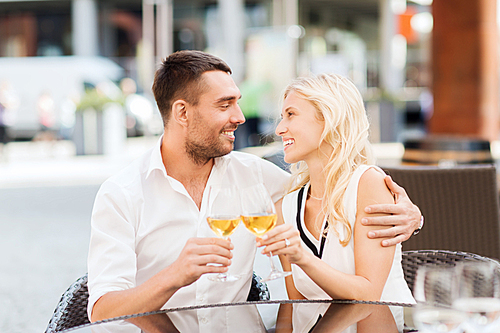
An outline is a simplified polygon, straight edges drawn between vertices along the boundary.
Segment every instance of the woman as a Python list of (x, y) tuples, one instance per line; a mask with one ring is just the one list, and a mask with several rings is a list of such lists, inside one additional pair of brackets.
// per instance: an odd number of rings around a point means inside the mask
[[(367, 238), (367, 233), (374, 227), (361, 225), (361, 219), (367, 216), (363, 209), (368, 205), (394, 203), (393, 195), (384, 182), (385, 175), (381, 169), (373, 165), (368, 137), (369, 125), (361, 95), (352, 82), (342, 76), (322, 74), (316, 77), (296, 79), (285, 89), (281, 120), (276, 129), (276, 134), (282, 137), (286, 162), (292, 163), (292, 180), (288, 194), (277, 204), (278, 226), (259, 239), (258, 246), (265, 246), (263, 253), (279, 254), (284, 270), (291, 270), (293, 274), (285, 279), (289, 299), (317, 298), (400, 301), (398, 302), (414, 302), (404, 278), (401, 263), (401, 245), (382, 247), (379, 240)], [(300, 304), (294, 304), (293, 327), (295, 332), (308, 332), (328, 308), (328, 304), (318, 305), (313, 309), (309, 306), (302, 309)], [(403, 327), (403, 312), (392, 313), (399, 328)]]

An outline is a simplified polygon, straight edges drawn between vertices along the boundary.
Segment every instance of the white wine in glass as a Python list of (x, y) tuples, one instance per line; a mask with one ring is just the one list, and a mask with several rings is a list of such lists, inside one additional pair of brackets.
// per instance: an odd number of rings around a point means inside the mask
[[(242, 215), (241, 217), (246, 228), (252, 233), (258, 237), (262, 237), (267, 232), (276, 226), (277, 217), (273, 201), (269, 193), (263, 184), (259, 183), (260, 184), (245, 188), (240, 197), (241, 201)], [(276, 268), (272, 259), (272, 254), (271, 252), (269, 258), (271, 267), (271, 271), (270, 275), (262, 280), (264, 282), (285, 277), (291, 274), (291, 272), (285, 272), (281, 271)]]
[(277, 220), (277, 214), (269, 214), (267, 215), (259, 215), (251, 216), (253, 215), (246, 216), (242, 216), (243, 222), (246, 228), (256, 236), (261, 237), (268, 231), (275, 227)]
[(228, 215), (224, 215), (216, 216), (218, 215), (211, 217), (207, 217), (207, 221), (210, 227), (218, 237), (226, 239), (233, 233), (238, 226), (241, 221), (240, 216)]
[[(238, 189), (236, 187), (228, 185), (229, 186), (212, 186), (209, 188), (207, 217), (207, 222), (212, 231), (219, 237), (226, 240), (237, 228), (241, 221), (241, 209)], [(211, 280), (221, 282), (234, 281), (238, 280), (240, 276), (231, 275), (227, 273), (219, 273), (218, 275), (207, 277)]]

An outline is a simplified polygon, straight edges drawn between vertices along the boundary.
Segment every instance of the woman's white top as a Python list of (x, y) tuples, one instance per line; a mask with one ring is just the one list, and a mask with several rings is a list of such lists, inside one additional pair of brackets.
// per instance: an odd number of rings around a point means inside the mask
[[(339, 238), (345, 239), (345, 229), (340, 225), (331, 224), (326, 237), (323, 241), (315, 239), (304, 224), (304, 209), (310, 184), (308, 183), (303, 188), (290, 193), (283, 198), (282, 209), (285, 223), (292, 224), (300, 231), (302, 246), (316, 255), (332, 267), (344, 273), (355, 275), (354, 246), (354, 236), (349, 242), (344, 248), (339, 242)], [(388, 277), (380, 301), (415, 303), (404, 277), (401, 261), (401, 244), (397, 244), (395, 252), (392, 267)], [(294, 332), (308, 332), (316, 323), (321, 315), (325, 313), (330, 304), (326, 303), (313, 306), (309, 304), (294, 304), (293, 321)], [(381, 169), (375, 166), (363, 165), (355, 170), (345, 192), (344, 201), (344, 206), (347, 217), (353, 231), (356, 218), (358, 184), (363, 173), (370, 168), (375, 168), (383, 173)], [(332, 299), (329, 295), (325, 292), (298, 266), (293, 263), (292, 268), (295, 287), (306, 299)], [(399, 331), (402, 331), (404, 323), (403, 311), (401, 307), (390, 308), (392, 312)], [(356, 332), (356, 325), (354, 325), (344, 332)], [(323, 222), (321, 235), (322, 235), (326, 222), (326, 218)], [(333, 228), (338, 232), (333, 232)]]

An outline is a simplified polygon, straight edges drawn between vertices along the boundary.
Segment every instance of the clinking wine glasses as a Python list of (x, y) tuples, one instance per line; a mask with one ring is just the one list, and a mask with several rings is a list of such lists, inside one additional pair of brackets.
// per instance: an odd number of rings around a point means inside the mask
[[(234, 186), (227, 185), (229, 186), (213, 186), (209, 187), (207, 218), (208, 225), (217, 236), (226, 240), (237, 228), (241, 221), (241, 209), (238, 189)], [(240, 276), (235, 275), (231, 275), (228, 273), (219, 273), (218, 275), (209, 277), (209, 280), (223, 282), (239, 280)]]
[[(274, 203), (269, 193), (263, 184), (259, 182), (259, 184), (245, 188), (242, 192), (240, 196), (242, 212), (242, 220), (246, 228), (252, 233), (258, 237), (262, 237), (265, 233), (275, 227), (277, 219)], [(292, 272), (284, 272), (277, 269), (272, 261), (272, 252), (269, 257), (271, 267), (271, 271), (270, 275), (262, 280), (264, 282), (288, 276)]]

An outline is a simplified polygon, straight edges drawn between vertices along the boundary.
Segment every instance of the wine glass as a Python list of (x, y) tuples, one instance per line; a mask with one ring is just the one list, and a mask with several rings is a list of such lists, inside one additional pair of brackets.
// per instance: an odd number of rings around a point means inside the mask
[(456, 309), (463, 311), (466, 315), (465, 327), (471, 332), (497, 332), (500, 320), (500, 301), (499, 270), (496, 264), (488, 262), (467, 262), (458, 264), (456, 268), (457, 280), (456, 296), (453, 305)]
[[(269, 193), (263, 184), (259, 182), (259, 184), (248, 187), (243, 190), (241, 195), (242, 219), (245, 226), (249, 231), (258, 237), (262, 237), (265, 233), (275, 227), (277, 221), (277, 217), (274, 203)], [(262, 280), (264, 282), (288, 276), (292, 272), (284, 272), (277, 269), (272, 260), (272, 253), (270, 253), (269, 258), (271, 267), (271, 271), (270, 275)]]
[(458, 333), (463, 331), (462, 324), (464, 320), (464, 316), (462, 312), (452, 307), (456, 277), (456, 273), (454, 267), (440, 267), (422, 266), (417, 271), (413, 293), (417, 304), (413, 310), (413, 321), (419, 331), (431, 333), (436, 333), (449, 332)]
[[(226, 240), (235, 230), (241, 222), (241, 210), (238, 189), (234, 186), (227, 185), (229, 186), (211, 186), (209, 189), (208, 198), (207, 221), (209, 226), (217, 236)], [(240, 276), (231, 275), (227, 273), (219, 273), (217, 276), (208, 276), (209, 280), (222, 282), (239, 280)]]

